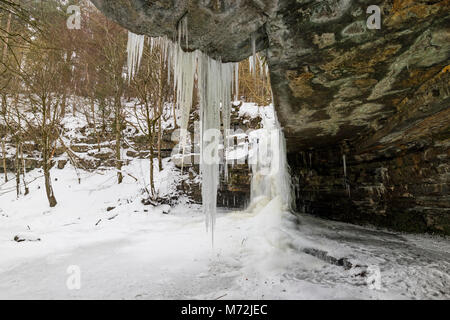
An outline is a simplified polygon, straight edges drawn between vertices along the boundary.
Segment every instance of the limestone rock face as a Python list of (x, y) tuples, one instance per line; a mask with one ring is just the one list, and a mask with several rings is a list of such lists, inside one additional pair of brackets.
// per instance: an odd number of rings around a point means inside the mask
[[(290, 162), (295, 179), (300, 179), (297, 201), (307, 211), (349, 221), (366, 221), (386, 225), (403, 230), (436, 232), (450, 234), (450, 200), (448, 196), (449, 187), (450, 103), (450, 0), (440, 0), (190, 0), (153, 1), (135, 0), (91, 0), (95, 5), (108, 16), (133, 32), (154, 36), (165, 35), (175, 40), (177, 26), (181, 18), (188, 16), (189, 40), (182, 44), (185, 50), (199, 49), (224, 61), (239, 61), (251, 55), (251, 38), (255, 37), (257, 50), (266, 55), (270, 70), (272, 89), (278, 116), (285, 132)], [(370, 15), (366, 9), (372, 5), (378, 5), (381, 15), (381, 29), (368, 29), (366, 22)], [(350, 197), (346, 196), (347, 186), (335, 182), (342, 178), (342, 154), (346, 154), (348, 171), (347, 182), (351, 188)], [(305, 178), (303, 154), (312, 154), (311, 170)], [(385, 180), (379, 172), (384, 172), (390, 179)]]
[(180, 43), (185, 50), (192, 50), (199, 49), (211, 56), (225, 62), (243, 60), (252, 54), (251, 37), (255, 37), (256, 47), (258, 51), (268, 47), (268, 39), (265, 32), (265, 24), (268, 20), (269, 15), (274, 15), (277, 7), (277, 1), (267, 0), (257, 0), (253, 1), (243, 0), (166, 0), (162, 1), (154, 0), (92, 0), (91, 2), (106, 15), (134, 33), (155, 36), (165, 36), (173, 40), (177, 40), (177, 27), (182, 18), (187, 17), (189, 35), (186, 43), (185, 39)]

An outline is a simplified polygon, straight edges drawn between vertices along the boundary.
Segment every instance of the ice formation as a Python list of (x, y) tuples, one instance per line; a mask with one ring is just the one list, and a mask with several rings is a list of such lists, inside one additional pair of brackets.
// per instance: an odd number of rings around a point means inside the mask
[(171, 62), (173, 70), (174, 83), (176, 88), (178, 109), (181, 110), (181, 114), (180, 129), (181, 127), (180, 145), (184, 154), (187, 141), (187, 131), (190, 113), (192, 106), (196, 67), (196, 52), (184, 53), (180, 46), (171, 44)]
[[(175, 43), (165, 38), (153, 38), (149, 40), (150, 50), (158, 46), (162, 53), (169, 69), (169, 80), (173, 82), (176, 89), (177, 101), (177, 107), (181, 111), (180, 132), (180, 145), (183, 155), (187, 141), (187, 134), (190, 112), (192, 108), (194, 87), (197, 80), (200, 105), (200, 169), (202, 177), (202, 198), (207, 230), (211, 233), (212, 242), (214, 239), (214, 232), (217, 196), (217, 192), (219, 185), (219, 160), (220, 129), (223, 128), (223, 134), (224, 154), (227, 154), (231, 109), (231, 98), (234, 90), (235, 99), (238, 100), (239, 84), (239, 63), (223, 63), (219, 60), (215, 60), (200, 51), (186, 52), (180, 47), (182, 42), (188, 47), (188, 32), (187, 17), (180, 20), (178, 27), (178, 38)], [(252, 182), (252, 200), (262, 196), (269, 198), (280, 197), (285, 209), (289, 209), (290, 199), (290, 179), (287, 167), (284, 137), (277, 120), (254, 142), (258, 145), (252, 168), (253, 175)], [(130, 80), (139, 67), (145, 37), (136, 35), (130, 32), (128, 43), (128, 70)], [(263, 67), (263, 60), (256, 54), (255, 36), (251, 35), (251, 43), (253, 55), (249, 58), (251, 70), (256, 79), (257, 60), (259, 63), (260, 77), (266, 76), (267, 69)], [(227, 176), (227, 163), (225, 163), (225, 175)], [(174, 78), (170, 79), (171, 70)]]
[(219, 184), (219, 156), (218, 151), (220, 140), (220, 128), (223, 123), (225, 147), (227, 146), (227, 134), (229, 130), (231, 109), (231, 99), (233, 88), (237, 97), (238, 73), (238, 64), (222, 62), (211, 58), (199, 51), (187, 52), (183, 51), (180, 44), (184, 42), (188, 48), (188, 32), (187, 17), (181, 19), (178, 28), (178, 37), (177, 42), (173, 42), (164, 37), (157, 40), (150, 40), (151, 51), (157, 45), (163, 50), (168, 66), (173, 72), (173, 83), (176, 88), (177, 106), (181, 112), (180, 131), (180, 145), (183, 155), (187, 142), (187, 134), (190, 112), (192, 108), (194, 87), (197, 80), (200, 102), (200, 112), (201, 132), (200, 151), (201, 155), (200, 167), (202, 178), (202, 194), (203, 208), (206, 218), (206, 226), (214, 240), (214, 231), (218, 184)]
[(251, 41), (252, 55), (253, 56), (249, 57), (249, 69), (250, 71), (256, 79), (256, 76), (256, 38), (255, 34), (252, 34), (251, 37)]
[(128, 33), (127, 54), (127, 62), (128, 80), (130, 81), (139, 68), (140, 63), (143, 52), (144, 45), (145, 39), (145, 35), (138, 35), (133, 33), (129, 31)]
[(342, 157), (343, 159), (343, 164), (344, 178), (347, 178), (347, 174), (346, 163), (346, 157), (344, 153)]
[(253, 206), (261, 202), (268, 202), (278, 197), (282, 207), (278, 209), (285, 211), (292, 209), (292, 201), (293, 197), (292, 193), (291, 180), (286, 154), (285, 138), (275, 113), (272, 119), (266, 119), (263, 124), (264, 128), (256, 131), (250, 136), (251, 144), (251, 150), (249, 162), (252, 172), (250, 205)]
[(219, 163), (220, 161), (218, 152), (220, 135), (220, 111), (222, 111), (222, 119), (224, 130), (224, 141), (228, 140), (227, 133), (230, 124), (231, 102), (231, 93), (233, 81), (233, 73), (234, 65), (231, 63), (225, 63), (212, 59), (201, 52), (197, 51), (198, 71), (198, 85), (200, 101), (201, 143), (201, 161), (200, 166), (202, 177), (202, 197), (204, 212), (206, 216), (206, 222), (207, 230), (211, 231), (212, 241), (214, 237), (215, 218), (217, 198), (217, 191), (219, 184)]
[(235, 63), (235, 71), (234, 69), (235, 81), (234, 86), (235, 100), (238, 100), (239, 98), (239, 63)]
[(350, 197), (350, 186), (347, 179), (347, 171), (346, 160), (346, 156), (344, 153), (342, 157), (343, 159), (343, 164), (344, 178), (344, 182), (348, 196)]

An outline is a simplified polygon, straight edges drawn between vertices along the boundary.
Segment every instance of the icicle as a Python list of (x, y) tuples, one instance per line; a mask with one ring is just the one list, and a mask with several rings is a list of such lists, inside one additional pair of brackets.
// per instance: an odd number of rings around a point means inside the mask
[(130, 81), (135, 74), (139, 68), (140, 63), (143, 51), (145, 40), (145, 35), (138, 35), (133, 33), (129, 31), (128, 33), (127, 54), (128, 52), (127, 58), (128, 80)]
[(234, 72), (235, 78), (234, 88), (235, 96), (235, 100), (236, 102), (239, 98), (239, 63), (235, 63), (235, 68)]
[(174, 73), (174, 79), (177, 92), (177, 104), (181, 112), (180, 130), (181, 128), (180, 144), (184, 155), (184, 150), (187, 143), (187, 133), (189, 118), (193, 100), (194, 78), (196, 67), (196, 53), (184, 53), (179, 45), (175, 54), (173, 63)]
[[(181, 126), (180, 146), (184, 156), (190, 112), (192, 107), (192, 100), (195, 80), (197, 80), (200, 103), (200, 167), (202, 179), (202, 198), (207, 230), (211, 233), (212, 242), (214, 242), (215, 217), (219, 182), (219, 142), (221, 123), (223, 124), (224, 136), (224, 148), (223, 152), (225, 160), (223, 171), (228, 176), (228, 167), (227, 156), (229, 145), (229, 137), (231, 106), (231, 99), (234, 88), (235, 100), (239, 99), (239, 63), (223, 63), (219, 60), (211, 59), (200, 51), (190, 52), (184, 52), (180, 45), (183, 39), (188, 48), (188, 31), (187, 16), (180, 21), (178, 28), (177, 42), (173, 42), (164, 37), (150, 41), (150, 50), (157, 46), (162, 50), (169, 70), (168, 81), (173, 83), (176, 88), (177, 106), (181, 113), (180, 128)], [(253, 56), (250, 60), (252, 70), (256, 72), (256, 55), (255, 36), (252, 34), (252, 44)], [(286, 153), (270, 151), (278, 156)], [(275, 163), (286, 161), (281, 160), (272, 161)], [(169, 72), (173, 70), (173, 80)], [(278, 142), (274, 144), (279, 146), (282, 142)], [(289, 195), (285, 192), (283, 197)]]
[(180, 146), (183, 154), (182, 161), (182, 169), (184, 165), (184, 160), (185, 148), (187, 144), (187, 132), (190, 113), (192, 106), (196, 67), (196, 52), (184, 52), (180, 45), (182, 39), (186, 38), (186, 46), (188, 43), (188, 36), (187, 15), (180, 22), (178, 26), (178, 43), (172, 43), (166, 40), (164, 42), (168, 49), (168, 59), (173, 69), (174, 78), (173, 83), (176, 89), (177, 99), (177, 107), (181, 110), (180, 133)]
[(253, 67), (250, 71), (252, 72), (255, 79), (256, 80), (256, 43), (256, 36), (254, 32), (251, 36), (252, 58), (251, 56), (252, 66)]
[[(210, 58), (201, 52), (197, 52), (198, 70), (198, 83), (200, 102), (201, 142), (201, 161), (200, 165), (202, 176), (202, 194), (203, 208), (206, 218), (206, 225), (207, 229), (211, 234), (212, 241), (214, 241), (214, 232), (217, 197), (217, 191), (219, 184), (219, 159), (218, 155), (220, 124), (220, 109), (222, 109), (222, 121), (224, 125), (225, 137), (224, 141), (228, 141), (227, 132), (229, 128), (231, 107), (231, 91), (233, 80), (233, 63), (224, 64), (219, 61)], [(228, 144), (224, 142), (224, 155)]]
[(347, 193), (350, 198), (350, 186), (347, 179), (347, 171), (346, 160), (346, 156), (344, 153), (342, 157), (343, 159), (343, 165), (344, 177), (344, 181), (346, 188)]
[(343, 155), (343, 163), (344, 177), (346, 180), (347, 176), (346, 161), (346, 157), (344, 153)]
[(187, 49), (188, 45), (188, 19), (186, 14), (179, 22), (179, 23), (177, 28), (178, 44), (181, 45), (183, 38), (185, 41), (185, 45)]
[(262, 58), (261, 58), (259, 54), (256, 54), (257, 60), (259, 64), (260, 78), (263, 79), (264, 79), (265, 73), (264, 63)]
[[(225, 64), (211, 58), (199, 51), (191, 52), (184, 52), (180, 45), (183, 39), (188, 47), (188, 30), (187, 17), (183, 17), (178, 26), (178, 42), (174, 43), (165, 38), (161, 38), (150, 46), (158, 45), (165, 53), (169, 70), (173, 70), (173, 84), (176, 88), (177, 106), (181, 112), (180, 129), (180, 147), (183, 153), (183, 158), (188, 136), (187, 132), (193, 97), (194, 83), (197, 78), (200, 103), (200, 166), (202, 178), (202, 190), (203, 208), (206, 218), (207, 230), (211, 232), (212, 241), (214, 238), (214, 230), (218, 188), (219, 184), (219, 159), (218, 155), (219, 135), (222, 120), (224, 131), (224, 155), (226, 160), (228, 144), (228, 133), (230, 125), (231, 103), (233, 81), (238, 81), (237, 75), (233, 79), (233, 73), (237, 64), (229, 63)], [(227, 177), (227, 163), (225, 162), (224, 170)]]
[(187, 49), (188, 47), (188, 19), (186, 15), (185, 18), (181, 21), (183, 21), (183, 34), (185, 38), (185, 45)]
[(218, 148), (219, 144), (218, 137), (214, 137), (214, 130), (220, 127), (218, 90), (217, 82), (220, 71), (220, 65), (202, 53), (198, 53), (198, 83), (200, 100), (201, 144), (201, 161), (200, 165), (202, 177), (202, 193), (203, 209), (206, 219), (206, 229), (211, 232), (212, 243), (214, 240), (214, 233), (216, 206), (216, 202), (219, 174), (219, 167), (218, 158), (214, 159), (218, 152)]
[(224, 172), (226, 180), (227, 182), (228, 178), (228, 166), (227, 153), (229, 149), (229, 133), (230, 129), (231, 107), (232, 86), (233, 82), (233, 72), (234, 66), (231, 62), (226, 64), (222, 64), (222, 73), (220, 76), (221, 80), (220, 88), (222, 92), (220, 99), (221, 99), (222, 109), (223, 136), (224, 138), (224, 157), (225, 161), (224, 166)]

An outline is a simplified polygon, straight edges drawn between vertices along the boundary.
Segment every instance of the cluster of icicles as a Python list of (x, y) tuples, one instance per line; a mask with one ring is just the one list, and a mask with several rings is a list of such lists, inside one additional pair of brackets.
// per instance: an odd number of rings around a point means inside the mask
[[(227, 151), (228, 141), (227, 135), (230, 126), (231, 104), (232, 92), (238, 100), (239, 76), (239, 63), (223, 63), (219, 60), (215, 60), (198, 50), (191, 52), (184, 52), (180, 45), (183, 40), (188, 47), (188, 36), (187, 17), (180, 21), (178, 28), (178, 41), (171, 41), (165, 37), (149, 38), (150, 51), (158, 47), (162, 52), (169, 71), (168, 76), (169, 82), (172, 81), (176, 89), (177, 101), (177, 109), (181, 110), (180, 133), (180, 144), (183, 154), (187, 140), (187, 130), (193, 99), (194, 84), (197, 79), (198, 92), (200, 104), (200, 168), (202, 179), (202, 195), (203, 209), (206, 219), (206, 227), (210, 234), (213, 242), (216, 211), (217, 195), (219, 184), (219, 162), (210, 163), (203, 160), (203, 152), (206, 146), (217, 155), (220, 142), (216, 139), (207, 140), (202, 133), (210, 129), (220, 130), (222, 122), (223, 126), (224, 147)], [(129, 32), (127, 49), (128, 53), (128, 76), (130, 80), (138, 70), (146, 37)], [(250, 68), (256, 78), (256, 62), (260, 63), (261, 76), (266, 76), (267, 66), (263, 66), (262, 60), (256, 54), (255, 37), (251, 37), (253, 56), (249, 58)], [(251, 189), (258, 189), (259, 183), (255, 183)], [(280, 140), (284, 145), (284, 137), (280, 136)], [(173, 80), (169, 77), (173, 70)], [(225, 165), (225, 176), (227, 173), (227, 165)], [(257, 166), (251, 167), (256, 170)]]

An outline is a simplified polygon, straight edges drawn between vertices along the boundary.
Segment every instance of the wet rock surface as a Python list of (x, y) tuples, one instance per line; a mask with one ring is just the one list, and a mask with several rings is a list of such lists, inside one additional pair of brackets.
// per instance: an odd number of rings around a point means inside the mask
[[(379, 148), (363, 152), (352, 149), (332, 148), (316, 150), (290, 155), (291, 166), (296, 193), (297, 210), (333, 219), (351, 222), (376, 224), (398, 230), (413, 232), (427, 232), (445, 234), (450, 234), (449, 176), (450, 168), (448, 160), (449, 155), (448, 144), (444, 141), (439, 141), (437, 137), (428, 137), (429, 141), (418, 139), (409, 143), (407, 147), (392, 143)], [(344, 169), (344, 154), (346, 165)]]

